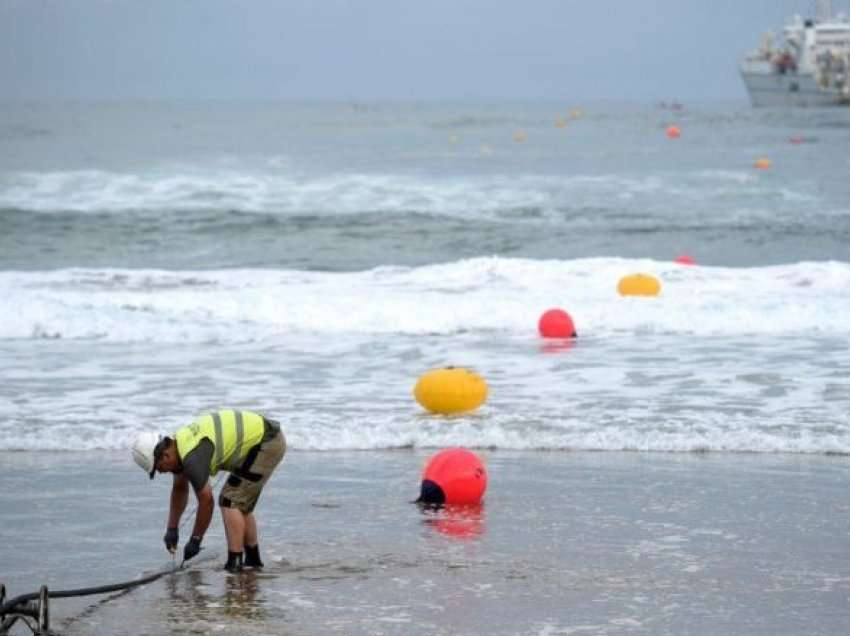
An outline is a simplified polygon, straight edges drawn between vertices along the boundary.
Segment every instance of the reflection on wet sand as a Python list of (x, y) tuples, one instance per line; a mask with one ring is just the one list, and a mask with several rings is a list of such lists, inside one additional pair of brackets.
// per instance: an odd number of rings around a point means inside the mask
[(265, 601), (262, 597), (258, 598), (259, 582), (254, 572), (245, 572), (226, 576), (226, 589), (223, 599), (225, 613), (230, 617), (264, 621), (268, 619), (268, 615), (264, 608)]
[(563, 339), (559, 338), (557, 339), (550, 339), (543, 342), (539, 348), (541, 353), (548, 354), (562, 354), (570, 351), (577, 345), (573, 339)]
[(170, 577), (166, 582), (167, 593), (160, 603), (164, 620), (176, 630), (198, 628), (203, 624), (208, 628), (214, 625), (241, 625), (245, 622), (261, 624), (265, 627), (272, 624), (282, 628), (285, 621), (285, 614), (281, 608), (271, 609), (263, 589), (263, 580), (278, 577), (249, 569), (233, 575), (207, 569), (187, 571), (183, 576)]
[(469, 505), (420, 505), (420, 509), (423, 515), (423, 524), (444, 535), (461, 539), (472, 539), (483, 535), (485, 528), (484, 522), (485, 516), (483, 503)]

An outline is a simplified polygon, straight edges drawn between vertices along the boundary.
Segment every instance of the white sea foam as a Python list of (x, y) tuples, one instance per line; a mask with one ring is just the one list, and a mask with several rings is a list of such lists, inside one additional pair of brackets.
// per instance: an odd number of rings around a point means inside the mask
[[(421, 267), (388, 267), (345, 273), (268, 270), (177, 271), (72, 269), (43, 272), (0, 272), (0, 292), (10, 310), (0, 315), (0, 355), (4, 360), (4, 390), (0, 392), (0, 449), (79, 450), (128, 447), (140, 425), (166, 431), (213, 406), (240, 405), (281, 415), (292, 449), (324, 450), (462, 446), (511, 449), (829, 453), (850, 453), (850, 366), (846, 344), (850, 329), (850, 263), (810, 262), (759, 268), (688, 267), (660, 261), (607, 258), (555, 261), (497, 258), (479, 258)], [(410, 395), (415, 380), (424, 370), (448, 364), (472, 365), (487, 379), (491, 393), (486, 405), (474, 415), (451, 418), (427, 416)], [(538, 339), (535, 328), (542, 310), (559, 305), (573, 314), (580, 336), (575, 344)], [(656, 298), (623, 298), (615, 292), (619, 277), (639, 270), (656, 275), (664, 287)]]
[[(590, 414), (569, 414), (566, 409), (557, 416), (542, 421), (501, 405), (485, 407), (473, 415), (449, 418), (427, 415), (410, 399), (402, 413), (377, 410), (367, 415), (353, 409), (351, 413), (334, 413), (318, 410), (291, 411), (277, 416), (283, 418), (288, 444), (292, 449), (317, 451), (463, 447), (483, 449), (573, 451), (796, 453), (801, 454), (850, 454), (850, 422), (847, 417), (829, 433), (794, 421), (792, 417), (773, 419), (770, 427), (757, 427), (755, 418), (717, 413), (700, 418), (697, 423), (660, 418), (654, 423), (625, 414), (604, 426)], [(58, 417), (48, 427), (18, 426), (13, 430), (6, 421), (0, 424), (0, 450), (30, 450), (73, 451), (129, 448), (138, 432), (136, 425), (144, 421), (135, 414), (104, 421), (94, 421), (81, 414)], [(167, 432), (191, 420), (188, 414), (182, 420), (176, 412), (172, 417), (159, 417), (158, 431)]]
[[(107, 342), (3, 342), (0, 349), (4, 362), (4, 391), (0, 392), (0, 450), (83, 450), (128, 448), (140, 428), (170, 432), (202, 411), (227, 405), (258, 409), (282, 421), (292, 450), (369, 450), (458, 446), (521, 450), (569, 450), (661, 452), (850, 453), (850, 363), (843, 337), (746, 336), (725, 338), (698, 338), (676, 335), (581, 337), (573, 348), (549, 348), (536, 337), (512, 337), (491, 333), (440, 336), (293, 334), (276, 344), (219, 345), (214, 343), (113, 345)], [(428, 415), (414, 400), (411, 391), (419, 373), (449, 363), (471, 365), (489, 381), (489, 401), (473, 414), (450, 417)]]
[[(230, 169), (169, 166), (167, 170), (127, 173), (92, 170), (45, 172), (13, 172), (0, 175), (0, 207), (42, 212), (67, 211), (82, 213), (121, 213), (131, 211), (166, 212), (196, 210), (234, 210), (280, 214), (351, 214), (361, 212), (419, 212), (437, 215), (492, 218), (495, 211), (537, 207), (545, 213), (566, 208), (646, 204), (653, 209), (663, 208), (674, 214), (677, 221), (694, 206), (702, 208), (710, 200), (725, 206), (730, 201), (817, 201), (817, 194), (806, 184), (773, 183), (740, 171), (698, 171), (681, 173), (558, 175), (520, 174), (476, 175), (448, 178), (394, 174), (353, 173), (309, 178), (286, 169)], [(701, 221), (710, 225), (715, 215), (706, 215)]]
[[(532, 332), (542, 311), (557, 305), (570, 312), (583, 336), (640, 333), (718, 335), (765, 334), (847, 334), (850, 330), (850, 264), (841, 262), (809, 262), (758, 268), (689, 267), (651, 260), (608, 258), (543, 261), (492, 257), (419, 267), (381, 267), (363, 272), (332, 273), (285, 270), (231, 270), (186, 272), (150, 270), (72, 269), (43, 272), (0, 272), (0, 292), (7, 306), (17, 308), (0, 316), (0, 339), (43, 338), (95, 339), (116, 342), (246, 342), (270, 339), (285, 333), (440, 334), (490, 330), (521, 334)], [(656, 298), (619, 297), (615, 287), (622, 276), (636, 272), (648, 272), (662, 281), (662, 293)]]

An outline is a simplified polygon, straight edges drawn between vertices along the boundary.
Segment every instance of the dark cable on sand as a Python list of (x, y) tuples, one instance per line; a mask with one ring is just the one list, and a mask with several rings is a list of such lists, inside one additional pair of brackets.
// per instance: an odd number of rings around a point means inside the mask
[[(18, 618), (28, 625), (35, 635), (49, 632), (49, 623), (47, 603), (47, 598), (63, 598), (78, 597), (128, 591), (136, 587), (153, 582), (168, 574), (177, 573), (183, 569), (185, 561), (178, 567), (173, 565), (147, 576), (129, 581), (97, 586), (66, 590), (48, 591), (45, 585), (41, 587), (40, 591), (17, 596), (0, 604), (0, 636), (5, 635)], [(38, 621), (38, 629), (34, 629), (26, 619), (33, 618)], [(31, 601), (38, 601), (34, 605)]]
[[(103, 594), (127, 589), (155, 581), (165, 575), (176, 571), (174, 567), (170, 567), (158, 572), (142, 578), (130, 581), (106, 585), (68, 590), (48, 591), (48, 598), (64, 598)], [(39, 598), (39, 592), (33, 592), (15, 597), (4, 603), (0, 608), (0, 615), (8, 613), (13, 610), (18, 605), (30, 601), (35, 600)]]
[[(64, 598), (103, 594), (128, 589), (154, 581), (167, 574), (175, 572), (183, 568), (185, 561), (178, 567), (173, 565), (160, 571), (143, 578), (130, 581), (106, 585), (68, 590), (51, 591), (47, 594), (49, 598)], [(0, 615), (9, 613), (16, 605), (38, 599), (39, 591), (14, 597), (0, 606)]]
[[(49, 632), (49, 615), (47, 605), (47, 598), (65, 598), (104, 594), (115, 592), (125, 592), (142, 585), (153, 582), (167, 574), (175, 573), (183, 569), (185, 562), (184, 558), (179, 567), (174, 564), (170, 567), (142, 578), (113, 584), (68, 590), (50, 591), (44, 586), (37, 592), (20, 595), (4, 602), (5, 592), (5, 587), (0, 585), (0, 636), (5, 636), (16, 620), (20, 619), (28, 625), (35, 635)], [(185, 515), (179, 526), (180, 530), (194, 514), (194, 508), (189, 514)], [(37, 628), (33, 628), (27, 619), (33, 618), (38, 621)], [(213, 485), (213, 490), (218, 485), (223, 475), (220, 475)], [(37, 600), (35, 604), (30, 603)]]

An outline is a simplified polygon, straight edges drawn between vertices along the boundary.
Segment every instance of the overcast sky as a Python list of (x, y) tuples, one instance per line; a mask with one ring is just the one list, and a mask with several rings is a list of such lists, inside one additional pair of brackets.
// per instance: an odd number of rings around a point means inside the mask
[[(742, 51), (754, 47), (765, 30), (782, 26), (793, 13), (814, 14), (813, 0), (277, 0), (0, 0), (0, 99), (218, 99), (489, 99), (742, 100), (746, 98), (735, 65)], [(850, 0), (834, 0), (835, 9), (847, 10)]]

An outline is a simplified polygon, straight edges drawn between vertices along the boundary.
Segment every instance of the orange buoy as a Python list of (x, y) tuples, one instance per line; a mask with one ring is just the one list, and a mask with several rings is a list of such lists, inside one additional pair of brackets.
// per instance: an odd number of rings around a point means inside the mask
[(475, 372), (462, 368), (447, 367), (430, 371), (420, 377), (415, 386), (413, 392), (417, 402), (430, 412), (447, 415), (474, 410), (486, 400), (488, 389), (486, 382)]
[(428, 462), (423, 473), (419, 498), (417, 502), (432, 504), (476, 504), (481, 501), (487, 486), (487, 471), (479, 457), (465, 448), (451, 448), (436, 453)]
[(674, 262), (685, 265), (695, 265), (696, 263), (693, 257), (687, 254), (683, 254), (678, 256), (674, 259)]
[(761, 170), (765, 170), (769, 169), (772, 165), (771, 159), (764, 157), (760, 158), (756, 159), (754, 163), (754, 167)]
[(618, 284), (618, 292), (624, 296), (656, 296), (660, 293), (661, 287), (660, 282), (654, 277), (650, 275), (641, 273), (626, 276), (621, 279)]
[(574, 324), (572, 318), (566, 311), (556, 308), (552, 308), (543, 313), (538, 322), (538, 329), (541, 336), (545, 338), (573, 338), (577, 336)]
[(677, 139), (681, 136), (681, 132), (680, 128), (674, 125), (670, 125), (666, 130), (666, 136), (670, 139)]

